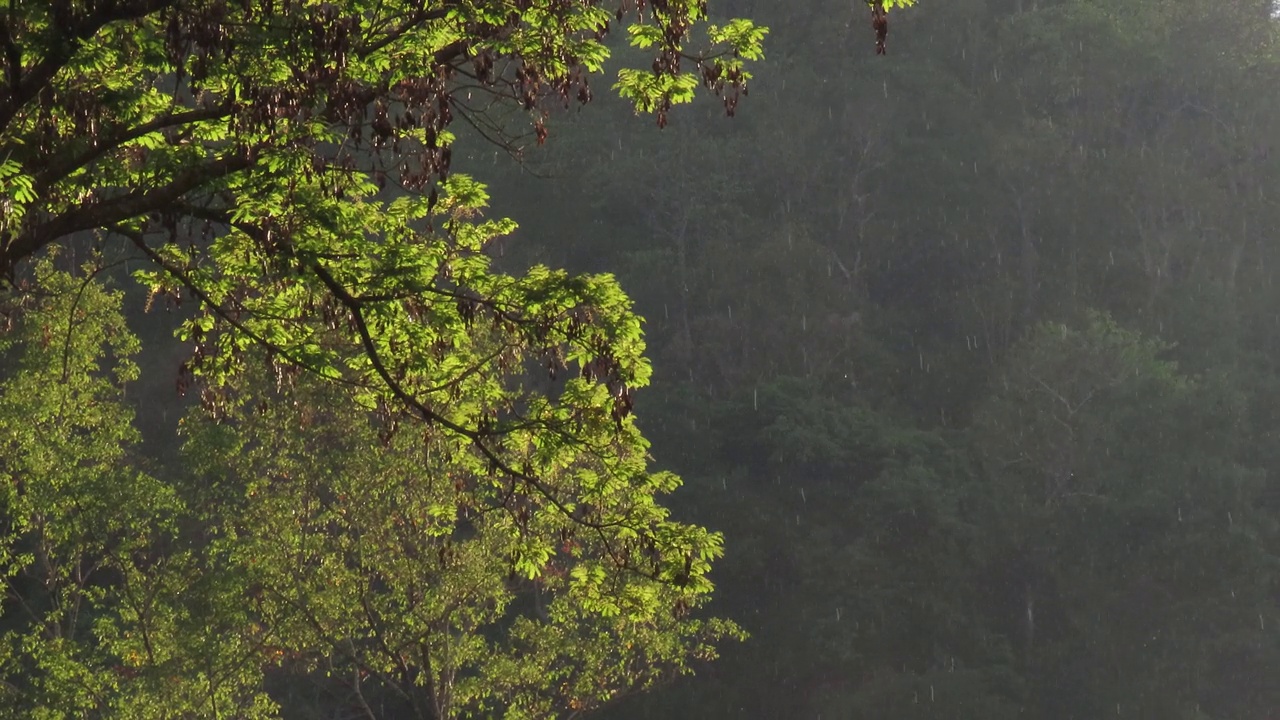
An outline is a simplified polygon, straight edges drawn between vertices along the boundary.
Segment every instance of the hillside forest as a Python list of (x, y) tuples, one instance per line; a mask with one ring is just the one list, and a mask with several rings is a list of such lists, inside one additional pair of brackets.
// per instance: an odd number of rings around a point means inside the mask
[(1280, 144), (1280, 11), (1271, 0), (926, 0), (907, 2), (697, 0), (0, 0), (6, 76), (0, 95), (0, 654), (0, 718), (488, 718), (970, 720), (1274, 720), (1280, 705)]

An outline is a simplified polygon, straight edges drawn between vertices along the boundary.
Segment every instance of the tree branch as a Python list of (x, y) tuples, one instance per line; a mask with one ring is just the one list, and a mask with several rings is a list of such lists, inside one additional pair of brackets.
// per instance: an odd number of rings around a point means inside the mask
[(432, 410), (406, 390), (390, 373), (383, 361), (366, 322), (361, 304), (326, 268), (316, 262), (311, 264), (311, 269), (337, 300), (348, 309), (361, 341), (362, 346), (375, 372), (392, 394), (407, 407), (415, 412), (426, 422), (438, 425), (467, 439), (476, 450), (498, 471), (520, 480), (532, 488), (567, 518), (575, 523), (597, 530), (624, 525), (622, 520), (604, 523), (592, 521), (568, 508), (542, 480), (512, 467), (497, 454), (485, 441), (491, 435), (479, 429), (471, 429), (456, 423)]
[[(51, 40), (51, 52), (26, 72), (10, 64), (10, 91), (0, 103), (0, 133), (4, 132), (21, 109), (44, 89), (53, 78), (74, 56), (83, 42), (94, 35), (103, 27), (112, 22), (137, 19), (177, 4), (177, 0), (136, 0), (132, 2), (99, 2), (94, 12), (68, 27), (59, 27), (56, 21), (51, 26), (62, 32)], [(11, 61), (14, 56), (21, 57), (20, 49), (6, 36), (5, 50)], [(16, 0), (10, 0), (10, 9)]]
[(187, 193), (214, 180), (253, 167), (254, 160), (251, 154), (242, 152), (227, 155), (183, 171), (166, 184), (149, 190), (140, 190), (127, 195), (72, 210), (17, 236), (10, 244), (0, 249), (0, 274), (5, 274), (21, 260), (26, 258), (58, 239), (79, 231), (108, 228), (135, 217), (166, 209)]
[[(391, 375), (379, 352), (365, 318), (361, 300), (353, 295), (318, 261), (312, 261), (309, 268), (337, 301), (347, 308), (360, 338), (361, 346), (379, 378), (397, 399), (426, 422), (444, 428), (466, 439), (495, 470), (529, 487), (571, 522), (591, 530), (596, 536), (607, 556), (620, 568), (653, 580), (659, 580), (659, 571), (645, 572), (634, 566), (625, 554), (620, 554), (604, 531), (629, 524), (625, 518), (603, 522), (594, 520), (567, 507), (552, 488), (540, 478), (512, 467), (486, 442), (495, 435), (480, 429), (471, 429), (454, 422), (432, 410), (408, 391)], [(141, 235), (121, 230), (139, 249), (191, 291), (197, 299), (231, 326), (259, 344), (306, 371), (325, 377), (331, 377), (293, 357), (287, 349), (275, 344), (248, 328), (212, 301), (210, 297), (179, 269), (168, 265), (156, 251), (147, 246)], [(197, 212), (198, 208), (186, 208), (188, 214), (229, 224), (229, 219), (213, 210)], [(643, 527), (634, 527), (638, 531), (643, 534)], [(249, 233), (254, 228), (240, 228)]]
[[(383, 38), (357, 49), (357, 55), (363, 59), (400, 39), (405, 34), (420, 26), (424, 23), (445, 18), (451, 8), (457, 6), (457, 2), (448, 2), (439, 7), (432, 10), (420, 10), (414, 13), (397, 27), (387, 32)], [(437, 61), (446, 62), (456, 56), (457, 53), (452, 53), (443, 58), (437, 52)], [(446, 46), (450, 48), (455, 46)]]
[[(8, 19), (0, 18), (0, 43), (3, 47), (6, 65), (6, 80), (12, 92), (17, 92), (21, 76), (21, 50), (14, 42), (11, 35)], [(9, 15), (13, 15), (13, 6), (12, 1), (9, 7)]]
[(180, 269), (169, 264), (153, 249), (147, 244), (141, 234), (123, 228), (113, 227), (110, 231), (127, 238), (153, 262), (171, 276), (176, 279), (194, 295), (200, 303), (237, 331), (242, 333), (260, 346), (279, 356), (299, 368), (330, 380), (347, 384), (355, 384), (344, 378), (337, 378), (324, 374), (320, 369), (310, 366), (292, 355), (289, 350), (272, 342), (246, 326), (225, 309), (213, 302), (212, 298)]
[(166, 114), (132, 128), (117, 128), (114, 135), (99, 136), (93, 140), (91, 146), (83, 152), (47, 163), (42, 170), (35, 175), (35, 193), (43, 197), (45, 190), (71, 173), (87, 165), (108, 152), (128, 142), (157, 131), (203, 121), (229, 117), (234, 109), (229, 101), (214, 107), (196, 109), (185, 112)]

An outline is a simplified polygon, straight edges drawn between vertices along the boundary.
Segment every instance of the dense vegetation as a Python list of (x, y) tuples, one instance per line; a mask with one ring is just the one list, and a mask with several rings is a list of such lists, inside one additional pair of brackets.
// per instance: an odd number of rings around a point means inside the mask
[[(0, 716), (572, 717), (646, 717), (1270, 720), (1280, 701), (1280, 288), (1276, 287), (1280, 116), (1280, 26), (1270, 0), (948, 0), (892, 12), (885, 56), (860, 2), (741, 0), (712, 8), (769, 25), (767, 61), (751, 64), (750, 100), (740, 97), (745, 69), (731, 53), (691, 80), (671, 65), (670, 38), (705, 20), (698, 2), (654, 2), (630, 49), (586, 31), (601, 2), (439, 2), (470, 17), (462, 36), (442, 31), (428, 4), (384, 1), (334, 17), (284, 13), (297, 27), (265, 24), (262, 36), (199, 34), (200, 23), (113, 24), (74, 59), (45, 114), (3, 116), (0, 236), (12, 274), (0, 340), (0, 564), (7, 591), (0, 617)], [(487, 91), (500, 101), (448, 129), (395, 116), (418, 97), (368, 97), (369, 115), (325, 116), (353, 82), (379, 87), (378, 48), (336, 65), (318, 59), (293, 76), (282, 50), (319, 56), (348, 41), (317, 30), (369, 6), (422, 31), (408, 55), (480, 76), (427, 87), (464, 116)], [(133, 86), (113, 54), (134, 52), (150, 73), (184, 62), (212, 92), (190, 112), (230, 112), (260, 155), (226, 154), (225, 118), (185, 117), (195, 128), (134, 135), (98, 130), (105, 117), (143, 125), (176, 115)], [(625, 63), (620, 100), (578, 91), (609, 47)], [(759, 27), (714, 17), (708, 45), (756, 57)], [(127, 200), (179, 181), (197, 183), (154, 215)], [(102, 117), (77, 112), (93, 72), (113, 91)], [(542, 76), (482, 72), (488, 56), (540, 66)], [(223, 109), (213, 81), (245, 83), (244, 107)], [(108, 152), (77, 144), (87, 131), (122, 139)], [(57, 19), (14, 0), (34, 32)], [(273, 52), (177, 52), (229, 42)], [(152, 9), (174, 3), (120, 0), (83, 7)], [(235, 14), (273, 3), (190, 3)], [(703, 80), (711, 92), (686, 108), (669, 108)], [(582, 67), (550, 63), (568, 38)], [(127, 278), (141, 266), (152, 296)], [(312, 31), (314, 47), (281, 39)], [(490, 11), (520, 6), (511, 23)], [(187, 172), (205, 161), (226, 174)], [(134, 213), (103, 221), (103, 206)]]
[(844, 3), (812, 0), (802, 14), (769, 2), (743, 2), (733, 8), (771, 27), (768, 61), (758, 66), (749, 103), (730, 124), (713, 122), (715, 107), (678, 114), (662, 134), (649, 133), (621, 107), (612, 118), (574, 114), (535, 171), (554, 178), (540, 184), (496, 164), (490, 174), (499, 208), (523, 219), (507, 254), (579, 269), (615, 271), (643, 317), (656, 372), (636, 411), (658, 458), (687, 480), (675, 501), (680, 515), (725, 531), (726, 558), (716, 566), (717, 609), (752, 633), (704, 673), (606, 714), (610, 717), (1005, 718), (1271, 718), (1280, 703), (1280, 370), (1279, 197), (1280, 29), (1268, 2), (1037, 0), (957, 0), (894, 11), (887, 57), (874, 56), (864, 13)]
[[(660, 123), (701, 86), (734, 107), (765, 32), (745, 19), (710, 25), (705, 3), (684, 0), (614, 6), (600, 2), (165, 0), (9, 0), (0, 16), (3, 80), (0, 101), (0, 304), (6, 323), (0, 342), (0, 714), (11, 717), (210, 717), (325, 716), (333, 712), (430, 718), (501, 715), (514, 718), (582, 712), (714, 657), (720, 640), (742, 635), (734, 623), (695, 613), (710, 597), (709, 563), (723, 552), (718, 533), (673, 519), (658, 499), (681, 484), (675, 475), (653, 469), (632, 415), (633, 395), (650, 377), (638, 318), (613, 277), (533, 267), (509, 273), (493, 268), (489, 250), (515, 223), (485, 214), (486, 189), (453, 167), (454, 120), (514, 151), (521, 135), (544, 143), (550, 108), (591, 100), (590, 76), (602, 71), (614, 22), (649, 60), (617, 74), (616, 91)], [(168, 373), (201, 400), (183, 420), (180, 452), (143, 447), (127, 398), (139, 348), (121, 313), (120, 268), (136, 262), (149, 294), (137, 307), (187, 305), (177, 331), (189, 357)]]

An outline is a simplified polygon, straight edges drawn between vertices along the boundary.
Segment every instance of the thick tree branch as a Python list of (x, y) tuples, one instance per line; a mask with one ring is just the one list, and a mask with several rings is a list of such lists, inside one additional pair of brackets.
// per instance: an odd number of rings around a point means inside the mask
[(58, 216), (19, 235), (8, 245), (0, 249), (0, 274), (6, 273), (20, 261), (34, 254), (47, 245), (75, 232), (112, 227), (130, 219), (152, 212), (165, 210), (186, 194), (213, 181), (252, 167), (254, 160), (250, 154), (240, 152), (227, 155), (183, 171), (166, 184), (152, 189), (137, 191), (124, 196), (81, 207)]
[(163, 115), (133, 127), (118, 127), (93, 139), (90, 146), (82, 152), (65, 156), (47, 163), (42, 170), (35, 175), (35, 186), (37, 195), (43, 195), (47, 189), (73, 172), (88, 165), (106, 153), (124, 144), (153, 132), (203, 121), (225, 118), (231, 115), (234, 109), (228, 101), (217, 106)]
[[(137, 19), (177, 4), (177, 0), (135, 0), (120, 2), (105, 2), (96, 4), (95, 10), (77, 22), (73, 20), (65, 27), (54, 21), (53, 26), (62, 33), (50, 41), (50, 53), (25, 72), (19, 67), (9, 66), (10, 80), (9, 92), (0, 96), (0, 132), (5, 131), (13, 119), (27, 103), (31, 101), (75, 55), (81, 44), (109, 23)], [(21, 57), (21, 51), (10, 39), (4, 48), (10, 57)], [(56, 18), (59, 8), (55, 7), (53, 11)]]

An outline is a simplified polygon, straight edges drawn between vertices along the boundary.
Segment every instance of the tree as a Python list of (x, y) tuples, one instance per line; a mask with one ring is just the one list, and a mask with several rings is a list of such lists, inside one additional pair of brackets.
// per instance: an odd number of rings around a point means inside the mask
[[(656, 498), (680, 485), (674, 474), (648, 472), (647, 445), (631, 423), (596, 418), (616, 432), (597, 445), (567, 443), (555, 436), (525, 435), (516, 454), (524, 465), (542, 463), (566, 506), (555, 509), (469, 451), (468, 439), (397, 430), (340, 386), (306, 374), (282, 382), (267, 363), (253, 363), (230, 377), (218, 416), (194, 407), (183, 462), (191, 471), (162, 480), (142, 468), (123, 385), (137, 375), (129, 357), (139, 346), (120, 316), (121, 294), (101, 288), (95, 262), (76, 278), (43, 260), (36, 267), (37, 292), (27, 292), (0, 349), (6, 379), (0, 386), (1, 563), (6, 602), (0, 621), (0, 696), (13, 716), (61, 717), (127, 713), (140, 717), (201, 716), (310, 717), (308, 698), (320, 693), (370, 717), (541, 717), (580, 712), (692, 669), (692, 662), (713, 659), (717, 640), (741, 635), (732, 623), (693, 616), (709, 597), (708, 563), (722, 552), (720, 535), (670, 519)], [(558, 394), (598, 404), (607, 388), (582, 377), (565, 380)], [(674, 575), (664, 576), (664, 562), (679, 545), (686, 550)]]
[(246, 630), (250, 621), (223, 574), (202, 572), (199, 555), (181, 531), (189, 515), (177, 488), (147, 471), (137, 453), (137, 434), (121, 388), (138, 372), (131, 359), (139, 346), (120, 316), (122, 293), (105, 289), (92, 271), (78, 279), (43, 260), (34, 268), (40, 296), (26, 295), (21, 314), (8, 307), (14, 324), (0, 339), (0, 366), (6, 370), (0, 389), (0, 582), (4, 602), (0, 620), (0, 718), (115, 716), (146, 718), (231, 715), (262, 718), (275, 707), (261, 688), (262, 666), (245, 660), (260, 653), (261, 638)]
[[(491, 461), (506, 465), (485, 442), (503, 429), (441, 408), (432, 389), (454, 385), (439, 375), (437, 344), (448, 345), (462, 318), (485, 317), (507, 332), (511, 356), (544, 353), (586, 365), (614, 391), (613, 413), (627, 415), (631, 388), (643, 381), (635, 345), (617, 336), (626, 322), (596, 284), (538, 271), (519, 282), (493, 277), (478, 258), (485, 242), (514, 228), (510, 222), (468, 223), (484, 203), (483, 189), (451, 171), (454, 118), (516, 151), (507, 116), (527, 113), (537, 142), (544, 140), (551, 103), (590, 100), (589, 73), (600, 72), (609, 53), (602, 40), (614, 16), (599, 3), (408, 2), (344, 4), (154, 0), (102, 3), (11, 4), (2, 28), (8, 82), (0, 107), (0, 203), (0, 273), (11, 275), (26, 258), (81, 231), (126, 238), (157, 267), (148, 277), (154, 292), (194, 296), (202, 308), (188, 329), (200, 346), (191, 368), (215, 385), (248, 345), (267, 347), (274, 360), (365, 388), (368, 395), (472, 440)], [(745, 60), (758, 58), (764, 30), (743, 19), (705, 29), (714, 50), (694, 55), (683, 50), (695, 25), (707, 19), (705, 3), (683, 2), (632, 7), (631, 43), (656, 52), (652, 72), (621, 70), (617, 90), (663, 122), (672, 104), (689, 101), (699, 80), (723, 96), (730, 110), (746, 87)], [(459, 383), (474, 367), (461, 360), (450, 367)]]
[[(709, 596), (704, 564), (720, 553), (719, 536), (698, 527), (667, 521), (655, 530), (668, 541), (691, 542), (687, 575), (672, 582), (616, 569), (628, 552), (656, 561), (656, 547), (624, 526), (584, 530), (567, 514), (550, 512), (520, 496), (515, 479), (494, 479), (481, 464), (464, 462), (466, 447), (437, 440), (425, 444), (417, 433), (389, 434), (334, 386), (312, 379), (281, 395), (260, 389), (232, 408), (230, 421), (195, 420), (188, 459), (201, 469), (194, 480), (212, 540), (211, 556), (228, 559), (230, 574), (242, 579), (255, 620), (271, 638), (261, 663), (278, 663), (295, 688), (286, 706), (292, 717), (307, 717), (302, 699), (317, 692), (362, 716), (541, 718), (593, 709), (616, 696), (691, 670), (690, 662), (712, 660), (716, 641), (739, 633), (731, 623), (690, 616)], [(664, 517), (654, 498), (675, 488), (679, 480), (669, 473), (646, 474), (645, 445), (631, 427), (609, 448), (567, 448), (546, 440), (528, 448), (528, 453), (555, 452), (558, 481), (573, 485), (579, 506), (644, 506)], [(572, 392), (590, 392), (590, 383), (578, 379)], [(625, 485), (606, 481), (625, 473)]]
[[(705, 593), (708, 562), (719, 550), (716, 535), (670, 522), (651, 496), (674, 480), (644, 470), (643, 442), (631, 425), (632, 392), (648, 380), (639, 320), (611, 276), (571, 276), (539, 266), (518, 277), (492, 271), (486, 244), (515, 228), (511, 221), (483, 219), (486, 191), (451, 167), (454, 119), (516, 153), (524, 140), (544, 141), (552, 106), (591, 99), (588, 75), (601, 71), (609, 51), (603, 40), (613, 21), (626, 22), (631, 43), (654, 54), (652, 71), (621, 70), (616, 90), (663, 123), (673, 104), (689, 101), (700, 82), (734, 108), (750, 77), (744, 62), (759, 58), (764, 30), (743, 19), (708, 26), (705, 2), (626, 3), (613, 14), (600, 2), (297, 2), (206, 0), (9, 2), (0, 26), (5, 72), (0, 104), (0, 269), (13, 301), (44, 290), (42, 276), (30, 276), (29, 261), (88, 232), (103, 249), (122, 238), (152, 263), (142, 274), (154, 296), (195, 299), (199, 308), (180, 333), (195, 349), (179, 381), (185, 389), (197, 378), (206, 411), (228, 420), (241, 400), (234, 382), (248, 362), (265, 362), (286, 387), (303, 372), (334, 382), (390, 436), (407, 423), (423, 424), (411, 434), (427, 447), (447, 448), (450, 471), (468, 474), (471, 506), (523, 515), (511, 542), (529, 542), (527, 523), (567, 522), (603, 543), (599, 562), (678, 588)], [(537, 543), (518, 559), (518, 572), (530, 579), (545, 570), (548, 539), (535, 533)], [(557, 376), (572, 367), (580, 379), (543, 389), (530, 380), (531, 369)], [(708, 50), (685, 50), (701, 25)], [(573, 465), (583, 453), (596, 458), (589, 471)], [(528, 138), (514, 134), (524, 114)]]
[[(994, 625), (1017, 642), (1042, 716), (1054, 718), (1108, 711), (1118, 705), (1151, 717), (1202, 717), (1201, 706), (1214, 717), (1261, 717), (1275, 704), (1274, 691), (1253, 686), (1252, 673), (1273, 674), (1278, 655), (1272, 628), (1274, 621), (1276, 523), (1265, 504), (1266, 472), (1243, 462), (1238, 431), (1246, 425), (1247, 400), (1226, 375), (1189, 376), (1161, 357), (1170, 346), (1122, 328), (1103, 313), (1091, 313), (1080, 328), (1046, 322), (1013, 349), (1007, 368), (978, 413), (972, 430), (986, 479), (973, 489), (970, 505), (988, 532), (977, 555), (988, 568), (978, 573), (989, 586), (987, 606)], [(1249, 670), (1237, 679), (1242, 661)]]
[[(705, 594), (706, 560), (718, 552), (718, 537), (668, 520), (651, 496), (674, 480), (642, 471), (644, 447), (630, 422), (631, 391), (647, 379), (638, 323), (617, 285), (609, 277), (574, 277), (540, 268), (518, 277), (494, 273), (484, 255), (489, 242), (515, 225), (481, 219), (485, 190), (453, 169), (451, 122), (456, 118), (512, 151), (545, 137), (554, 104), (590, 98), (587, 80), (608, 53), (599, 36), (611, 17), (598, 3), (463, 1), (348, 3), (195, 0), (11, 3), (0, 22), (4, 83), (0, 100), (0, 263), (21, 298), (44, 282), (30, 275), (31, 259), (83, 232), (107, 248), (121, 237), (155, 264), (146, 278), (157, 296), (194, 299), (200, 308), (183, 333), (197, 348), (182, 383), (200, 377), (206, 409), (231, 428), (256, 427), (246, 412), (247, 393), (265, 393), (244, 369), (265, 363), (286, 392), (342, 408), (335, 432), (351, 441), (376, 439), (406, 453), (448, 447), (452, 461), (431, 469), (468, 478), (462, 495), (470, 511), (508, 516), (484, 569), (509, 563), (536, 576), (513, 584), (522, 591), (564, 560), (556, 553), (537, 561), (549, 528), (590, 535), (608, 578), (628, 576), (673, 611)], [(681, 0), (639, 5), (630, 33), (634, 44), (655, 50), (654, 69), (621, 73), (617, 90), (663, 122), (671, 105), (689, 99), (700, 80), (713, 87), (732, 112), (748, 77), (741, 60), (757, 56), (762, 30), (739, 20), (709, 30), (710, 52), (689, 55), (676, 46), (707, 15), (703, 3)], [(296, 663), (336, 662), (345, 670), (369, 670), (372, 656), (329, 656), (340, 633), (333, 627), (292, 637)], [(208, 470), (221, 462), (232, 479), (220, 488), (248, 491), (246, 461), (278, 439), (263, 431), (252, 453), (210, 456)], [(529, 369), (543, 365), (555, 376), (574, 366), (582, 381), (535, 390)], [(241, 497), (251, 515), (288, 538), (286, 519)], [(584, 463), (597, 474), (605, 503), (582, 503)], [(342, 527), (314, 557), (331, 557), (365, 526)], [(326, 479), (320, 458), (291, 459), (307, 471), (322, 497)], [(389, 505), (362, 505), (372, 528), (392, 520)], [(274, 502), (313, 496), (268, 483)], [(313, 388), (299, 370), (334, 382), (343, 392)], [(602, 696), (575, 691), (557, 701), (598, 702)], [(520, 511), (528, 511), (536, 532), (520, 527)], [(268, 417), (289, 418), (274, 398)], [(249, 539), (228, 551), (249, 558)], [(323, 459), (356, 467), (350, 456)], [(494, 596), (518, 592), (494, 583)], [(273, 540), (260, 529), (253, 542)]]
[[(687, 0), (606, 8), (603, 3), (453, 1), (341, 3), (203, 0), (9, 2), (0, 24), (4, 74), (0, 106), (0, 266), (6, 300), (24, 324), (40, 320), (19, 306), (55, 288), (52, 274), (32, 273), (31, 261), (86, 234), (107, 251), (121, 238), (152, 262), (143, 276), (155, 295), (200, 306), (181, 333), (195, 347), (179, 385), (198, 379), (205, 411), (233, 424), (246, 400), (246, 363), (264, 363), (286, 392), (305, 373), (338, 386), (352, 437), (441, 453), (418, 469), (463, 477), (456, 491), (466, 511), (488, 515), (477, 561), (576, 598), (560, 619), (611, 617), (617, 631), (659, 611), (670, 617), (654, 633), (691, 625), (681, 617), (710, 589), (706, 574), (720, 539), (702, 528), (672, 522), (653, 496), (675, 486), (675, 477), (646, 470), (645, 443), (631, 424), (632, 391), (648, 381), (639, 321), (611, 276), (572, 276), (540, 267), (515, 277), (492, 271), (485, 245), (515, 228), (509, 220), (484, 220), (485, 188), (451, 169), (454, 119), (511, 151), (545, 139), (552, 106), (591, 99), (588, 75), (602, 71), (610, 23), (626, 21), (632, 44), (653, 53), (652, 70), (622, 70), (615, 88), (660, 123), (704, 83), (733, 110), (750, 77), (744, 62), (759, 58), (764, 30), (743, 19), (708, 26), (706, 4)], [(635, 662), (577, 653), (587, 666), (560, 697), (570, 709), (591, 705), (621, 685), (645, 684), (654, 676)], [(163, 482), (123, 518), (110, 514), (79, 541), (94, 549), (121, 534), (152, 542), (141, 526), (169, 511)], [(49, 356), (20, 367), (5, 395), (13, 428), (38, 427), (37, 384), (47, 381)], [(108, 400), (62, 404), (59, 421), (90, 423), (94, 453), (132, 435), (125, 414), (100, 429), (89, 411)], [(32, 567), (21, 547), (38, 540), (17, 503), (6, 512), (14, 574)], [(43, 438), (17, 434), (3, 468), (21, 479), (41, 457)], [(522, 702), (478, 686), (453, 705), (500, 702), (518, 712)], [(673, 640), (641, 646), (665, 667), (690, 649)], [(549, 578), (556, 553), (576, 542), (582, 559)], [(72, 695), (51, 688), (33, 707), (70, 707)], [(542, 388), (529, 371), (558, 376), (572, 367), (578, 377)], [(84, 482), (111, 483), (107, 460), (95, 461)], [(111, 592), (128, 591), (132, 554), (126, 554)], [(101, 710), (114, 702), (104, 690), (85, 701), (81, 710)], [(83, 370), (74, 380), (108, 394), (93, 371)], [(703, 52), (686, 51), (700, 25), (707, 42)], [(611, 606), (605, 598), (619, 586), (631, 593)], [(565, 679), (525, 672), (525, 684)], [(31, 662), (16, 659), (12, 677), (25, 677)], [(363, 533), (394, 517), (375, 514)], [(527, 642), (555, 644), (556, 630)], [(499, 629), (522, 637), (528, 623)], [(75, 342), (96, 343), (105, 326)], [(56, 504), (49, 517), (76, 515)], [(66, 504), (82, 498), (67, 488)]]

